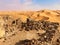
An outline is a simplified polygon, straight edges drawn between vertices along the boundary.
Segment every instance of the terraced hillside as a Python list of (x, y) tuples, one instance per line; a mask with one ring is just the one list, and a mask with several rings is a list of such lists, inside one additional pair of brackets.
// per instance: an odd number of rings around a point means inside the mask
[(3, 12), (5, 11), (0, 12), (0, 45), (60, 45), (60, 11), (56, 10), (55, 11), (51, 10), (42, 10), (38, 11), (23, 11), (21, 12), (17, 11), (13, 11)]

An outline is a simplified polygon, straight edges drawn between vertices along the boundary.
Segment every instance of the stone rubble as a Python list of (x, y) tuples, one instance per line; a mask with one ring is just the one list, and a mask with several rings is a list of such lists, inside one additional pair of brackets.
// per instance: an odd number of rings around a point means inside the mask
[[(51, 42), (51, 40), (52, 40), (53, 36), (54, 36), (55, 32), (58, 28), (59, 27), (59, 23), (55, 22), (46, 21), (46, 20), (39, 20), (39, 21), (31, 20), (28, 18), (26, 19), (26, 22), (22, 22), (19, 17), (18, 19), (13, 19), (13, 17), (10, 16), (4, 16), (2, 17), (4, 23), (3, 23), (3, 26), (2, 27), (4, 28), (4, 32), (0, 36), (2, 35), (3, 38), (9, 37), (8, 36), (15, 35), (16, 32), (18, 31), (22, 31), (25, 30), (25, 31), (32, 31), (33, 30), (39, 31), (39, 30), (44, 30), (44, 31), (47, 31), (44, 33), (43, 34), (37, 33), (37, 35), (40, 37), (39, 39), (36, 40), (34, 39), (34, 40), (32, 39), (32, 40), (23, 40), (23, 41), (19, 41), (19, 43), (16, 43), (16, 45), (19, 45), (19, 44), (21, 45), (24, 44), (24, 45), (39, 45), (40, 43), (43, 43), (43, 42)], [(3, 29), (0, 29), (0, 31), (3, 30)], [(40, 43), (38, 43), (39, 41)], [(0, 23), (0, 24), (2, 24)], [(33, 42), (32, 41), (33, 40)], [(35, 43), (35, 42), (37, 42)], [(0, 21), (1, 22), (1, 21)], [(1, 28), (1, 27), (0, 27)], [(35, 42), (34, 41), (35, 41)], [(34, 42), (34, 43), (33, 43)], [(36, 44), (37, 43), (37, 44)]]

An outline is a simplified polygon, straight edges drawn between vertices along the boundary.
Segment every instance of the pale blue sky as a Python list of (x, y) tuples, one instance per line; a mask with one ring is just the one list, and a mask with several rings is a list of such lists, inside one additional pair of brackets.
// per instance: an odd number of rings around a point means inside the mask
[(0, 0), (0, 10), (35, 10), (48, 9), (52, 9), (56, 10), (60, 9), (60, 0)]

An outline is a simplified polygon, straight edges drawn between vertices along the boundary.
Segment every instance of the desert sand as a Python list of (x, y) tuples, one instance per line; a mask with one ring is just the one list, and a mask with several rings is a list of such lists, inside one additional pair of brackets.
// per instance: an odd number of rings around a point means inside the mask
[[(60, 45), (60, 11), (59, 10), (40, 10), (40, 11), (0, 11), (0, 45)], [(47, 28), (45, 26), (44, 29), (39, 29), (37, 28), (36, 29), (32, 27), (30, 28), (28, 26), (27, 27), (26, 26), (21, 28), (21, 26), (24, 24), (24, 25), (29, 25), (30, 24), (29, 21), (35, 21), (35, 22), (38, 22), (38, 21), (43, 21), (43, 23), (42, 24), (40, 23), (38, 25), (40, 24), (43, 25), (45, 21), (47, 24), (44, 25), (47, 25), (48, 24), (49, 25), (51, 23), (52, 24), (52, 28), (54, 28), (54, 29), (50, 29), (48, 28), (48, 30), (52, 30), (55, 31), (55, 33), (53, 32), (50, 33), (51, 34), (53, 33), (53, 35), (50, 41), (49, 41), (49, 39), (47, 39), (49, 36), (45, 36), (45, 33), (47, 32), (46, 30), (47, 30)], [(24, 40), (31, 40), (31, 42), (25, 42), (22, 44), (19, 42), (23, 40), (24, 41)], [(42, 39), (43, 38), (43, 36), (41, 36), (42, 34), (44, 34), (44, 39)], [(32, 24), (33, 26), (34, 24)], [(40, 41), (39, 39), (41, 39)], [(43, 26), (41, 27), (42, 28)], [(46, 38), (46, 41), (45, 38)], [(24, 23), (22, 24), (22, 23)], [(26, 29), (26, 28), (28, 28)], [(59, 40), (57, 41), (57, 40)], [(32, 42), (34, 42), (32, 43)], [(33, 22), (34, 23), (34, 22)], [(26, 24), (25, 23), (26, 23)], [(28, 23), (28, 24), (27, 24)], [(48, 26), (47, 26), (48, 27)], [(51, 27), (51, 26), (50, 26)], [(53, 27), (54, 26), (54, 27)], [(56, 26), (56, 27), (55, 26)], [(31, 28), (32, 28), (32, 29)], [(45, 28), (46, 28), (46, 29)], [(48, 32), (49, 33), (49, 32)], [(39, 35), (40, 35), (40, 36)], [(51, 36), (50, 36), (51, 37)], [(39, 40), (39, 41), (38, 40)], [(48, 41), (47, 41), (48, 40)], [(26, 43), (26, 44), (25, 44)], [(31, 44), (30, 43), (31, 43)]]

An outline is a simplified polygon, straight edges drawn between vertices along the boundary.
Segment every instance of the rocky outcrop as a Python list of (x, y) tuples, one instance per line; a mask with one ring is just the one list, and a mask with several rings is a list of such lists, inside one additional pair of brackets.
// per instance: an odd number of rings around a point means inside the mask
[[(0, 13), (0, 42), (3, 37), (4, 40), (2, 41), (8, 43), (6, 44), (8, 45), (15, 45), (13, 44), (18, 45), (50, 45), (48, 44), (53, 45), (52, 43), (56, 44), (59, 43), (59, 39), (60, 29), (60, 17), (58, 15), (60, 14), (58, 12), (50, 10), (40, 10), (42, 11), (38, 11), (28, 12), (30, 11), (26, 12), (12, 12), (6, 13), (8, 12), (2, 13)], [(12, 40), (16, 40), (14, 41), (10, 41)], [(11, 42), (12, 44), (9, 43)], [(7, 45), (5, 44), (3, 43), (5, 45)]]

